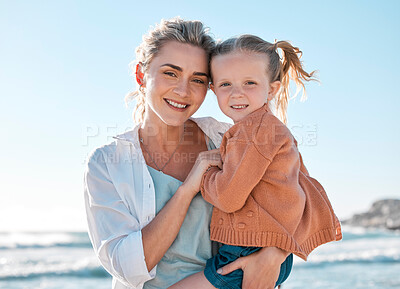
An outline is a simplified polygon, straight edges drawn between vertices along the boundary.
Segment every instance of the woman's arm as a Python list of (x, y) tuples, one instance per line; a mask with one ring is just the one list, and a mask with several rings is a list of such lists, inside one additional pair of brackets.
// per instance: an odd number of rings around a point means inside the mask
[[(279, 276), (281, 264), (282, 264), (288, 255), (288, 253), (278, 248), (272, 247), (266, 247), (246, 257), (242, 257), (231, 263), (219, 269), (217, 273), (224, 275), (228, 274), (240, 268), (244, 272), (242, 284), (242, 288), (247, 289), (273, 289)], [(187, 288), (196, 289), (215, 289), (215, 287), (208, 281), (203, 272), (199, 272), (188, 277), (169, 287), (168, 289), (183, 289)]]
[(155, 277), (155, 271), (152, 270), (163, 256), (175, 239), (183, 222), (192, 199), (198, 192), (202, 175), (210, 165), (220, 165), (220, 159), (215, 151), (201, 153), (190, 173), (185, 181), (170, 200), (151, 222), (141, 229), (137, 216), (133, 216), (129, 209), (120, 196), (110, 178), (107, 167), (107, 163), (101, 151), (98, 150), (93, 154), (88, 163), (85, 175), (85, 199), (89, 233), (94, 249), (104, 268), (121, 282), (130, 287), (135, 287)]
[(242, 269), (244, 273), (243, 277), (242, 288), (245, 289), (273, 289), (279, 276), (281, 264), (283, 263), (289, 254), (290, 253), (275, 247), (264, 247), (259, 251), (244, 257), (239, 258), (233, 262), (221, 268), (219, 274), (226, 275), (237, 269)]
[[(140, 217), (134, 210), (132, 212), (117, 190), (109, 174), (109, 166), (113, 162), (105, 157), (109, 154), (113, 156), (113, 151), (108, 152), (108, 147), (97, 149), (88, 160), (84, 176), (84, 193), (86, 212), (88, 224), (88, 232), (95, 252), (104, 268), (114, 277), (120, 282), (129, 287), (137, 287), (155, 277), (155, 270), (150, 273), (146, 266), (143, 250)], [(124, 163), (118, 163), (121, 170), (121, 175), (123, 175), (125, 170)]]
[(201, 152), (198, 157), (191, 171), (186, 179), (173, 196), (152, 221), (147, 226), (142, 229), (144, 253), (148, 270), (150, 271), (161, 259), (164, 255), (175, 239), (181, 227), (186, 215), (187, 211), (194, 196), (199, 192), (201, 179), (205, 171), (212, 166), (221, 166), (221, 162), (219, 150), (210, 150), (212, 151)]

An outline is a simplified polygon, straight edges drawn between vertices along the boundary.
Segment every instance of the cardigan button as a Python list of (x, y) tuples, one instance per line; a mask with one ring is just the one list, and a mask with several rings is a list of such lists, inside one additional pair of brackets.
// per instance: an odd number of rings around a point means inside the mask
[(246, 223), (239, 223), (238, 226), (239, 229), (244, 229), (246, 225), (244, 224)]
[(222, 225), (223, 224), (223, 220), (224, 219), (220, 218), (218, 223), (220, 224), (218, 225)]
[(247, 214), (248, 217), (252, 217), (254, 214), (254, 212), (252, 211), (248, 211)]

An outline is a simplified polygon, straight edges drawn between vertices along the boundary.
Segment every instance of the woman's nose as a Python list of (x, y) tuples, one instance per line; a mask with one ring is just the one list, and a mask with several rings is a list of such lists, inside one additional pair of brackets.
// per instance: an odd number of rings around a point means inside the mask
[(180, 96), (180, 97), (184, 97), (188, 96), (189, 92), (189, 86), (188, 81), (181, 79), (183, 80), (178, 81), (177, 85), (176, 86), (173, 91), (174, 92)]

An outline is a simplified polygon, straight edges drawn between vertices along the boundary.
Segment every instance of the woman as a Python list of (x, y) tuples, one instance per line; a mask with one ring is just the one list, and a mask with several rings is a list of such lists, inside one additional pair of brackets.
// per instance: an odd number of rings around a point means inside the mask
[[(209, 224), (211, 216), (211, 206), (202, 199), (198, 192), (203, 172), (211, 165), (220, 166), (219, 152), (211, 149), (219, 146), (223, 133), (230, 127), (211, 118), (191, 119), (204, 100), (209, 84), (209, 58), (214, 42), (201, 22), (172, 19), (160, 23), (143, 38), (143, 42), (137, 49), (136, 79), (140, 89), (129, 96), (137, 96), (137, 108), (138, 124), (130, 131), (116, 137), (114, 142), (95, 150), (88, 160), (85, 178), (85, 198), (90, 237), (96, 253), (105, 269), (113, 276), (113, 288), (165, 288), (190, 275), (203, 270), (207, 259), (212, 256), (213, 247), (209, 239)], [(280, 265), (288, 254), (278, 248), (265, 248), (254, 254), (237, 260), (223, 268), (222, 275), (237, 269), (244, 270), (243, 288), (273, 288), (279, 273)]]

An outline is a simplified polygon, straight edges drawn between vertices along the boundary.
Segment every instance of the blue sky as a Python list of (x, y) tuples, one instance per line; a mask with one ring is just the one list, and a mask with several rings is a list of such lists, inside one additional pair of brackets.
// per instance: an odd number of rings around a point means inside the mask
[[(111, 136), (132, 126), (131, 109), (124, 106), (124, 95), (135, 87), (127, 64), (134, 59), (134, 49), (140, 43), (142, 34), (162, 18), (180, 16), (186, 19), (199, 19), (209, 26), (215, 37), (224, 39), (242, 33), (252, 33), (270, 41), (289, 40), (304, 51), (303, 60), (307, 69), (319, 71), (320, 84), (312, 83), (307, 86), (309, 99), (305, 102), (295, 101), (289, 105), (289, 127), (297, 138), (308, 169), (325, 187), (339, 217), (344, 218), (366, 209), (377, 199), (391, 197), (400, 198), (399, 179), (400, 146), (398, 82), (400, 78), (400, 67), (399, 1), (240, 1), (0, 1), (0, 132), (2, 139), (0, 144), (1, 176), (0, 213), (0, 230), (85, 230), (86, 226), (83, 208), (82, 185), (83, 164), (86, 156), (93, 148), (107, 142)], [(197, 116), (211, 115), (223, 121), (228, 120), (219, 111), (214, 95), (210, 92)]]

